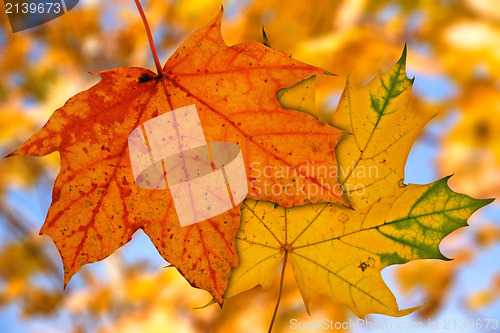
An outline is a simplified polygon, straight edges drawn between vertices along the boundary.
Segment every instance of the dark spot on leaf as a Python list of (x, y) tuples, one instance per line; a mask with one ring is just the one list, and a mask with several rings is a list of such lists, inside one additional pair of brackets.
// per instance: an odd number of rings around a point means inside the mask
[(363, 273), (368, 267), (368, 264), (365, 262), (361, 262), (359, 266), (357, 267), (360, 268)]
[(138, 80), (139, 83), (143, 83), (148, 82), (152, 80), (157, 80), (161, 77), (152, 73), (145, 73), (141, 75)]
[(345, 223), (349, 220), (349, 216), (347, 214), (343, 213), (342, 212), (339, 216), (339, 222), (344, 223)]

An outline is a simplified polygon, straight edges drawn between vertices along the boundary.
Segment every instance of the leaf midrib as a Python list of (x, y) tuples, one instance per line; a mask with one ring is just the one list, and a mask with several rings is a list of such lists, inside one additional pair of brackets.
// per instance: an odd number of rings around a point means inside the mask
[[(380, 113), (375, 111), (378, 115), (377, 120), (374, 125), (374, 128), (369, 137), (363, 149), (362, 149), (357, 145), (361, 153), (359, 157), (356, 162), (347, 175), (341, 185), (344, 185), (348, 180), (361, 160), (363, 159), (363, 156), (366, 151), (369, 144), (370, 144), (374, 134), (376, 131), (381, 119), (385, 114), (385, 112), (390, 102), (394, 97), (392, 97), (393, 91), (397, 85), (397, 78), (389, 83), (389, 89), (386, 88), (385, 83), (383, 85), (387, 93), (384, 97), (385, 100)], [(354, 126), (352, 116), (352, 111), (349, 102), (349, 111), (351, 127), (354, 137), (357, 143), (356, 133), (354, 133)], [(400, 76), (401, 70), (404, 66), (404, 62), (400, 62), (396, 73), (395, 71), (396, 78)], [(351, 95), (349, 91), (349, 101)]]

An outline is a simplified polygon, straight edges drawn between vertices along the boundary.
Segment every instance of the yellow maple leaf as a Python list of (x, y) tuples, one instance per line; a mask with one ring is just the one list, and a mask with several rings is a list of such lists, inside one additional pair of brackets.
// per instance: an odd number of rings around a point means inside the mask
[[(447, 259), (439, 250), (440, 241), (452, 231), (467, 225), (467, 220), (472, 213), (493, 200), (476, 200), (466, 195), (453, 192), (447, 185), (448, 177), (427, 185), (404, 185), (404, 165), (412, 143), (423, 126), (433, 115), (414, 114), (408, 106), (412, 81), (405, 76), (405, 50), (402, 57), (391, 70), (381, 73), (365, 87), (355, 90), (348, 83), (332, 122), (348, 132), (335, 149), (340, 169), (339, 182), (345, 185), (345, 194), (354, 209), (328, 204), (314, 204), (292, 208), (283, 208), (268, 202), (246, 200), (242, 207), (242, 220), (236, 243), (241, 265), (234, 269), (225, 295), (226, 299), (258, 285), (269, 288), (282, 261), (284, 271), (287, 261), (291, 262), (296, 280), (307, 308), (311, 297), (325, 295), (337, 302), (347, 305), (357, 316), (363, 317), (370, 312), (403, 317), (421, 307), (399, 310), (395, 297), (383, 281), (380, 272), (385, 267), (418, 259)], [(363, 168), (376, 167), (378, 172), (362, 174)], [(343, 173), (344, 167), (350, 171)]]

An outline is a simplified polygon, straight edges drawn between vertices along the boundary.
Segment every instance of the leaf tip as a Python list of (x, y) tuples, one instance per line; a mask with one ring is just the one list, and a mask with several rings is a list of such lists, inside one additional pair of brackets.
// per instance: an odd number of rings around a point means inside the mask
[(18, 155), (17, 153), (17, 149), (16, 151), (12, 152), (9, 154), (3, 157), (6, 158), (12, 157)]
[(304, 299), (304, 303), (306, 311), (309, 316), (311, 316), (310, 309), (310, 303), (309, 299), (305, 300), (307, 299)]
[(488, 198), (486, 199), (480, 199), (480, 200), (483, 204), (483, 206), (489, 205), (490, 204), (496, 200), (495, 198)]
[(224, 11), (224, 8), (222, 4), (221, 5), (220, 10), (216, 17), (214, 18), (212, 22), (211, 27), (214, 28), (214, 27), (220, 30), (221, 26), (222, 19)]
[(441, 253), (440, 254), (438, 258), (435, 258), (446, 262), (452, 261), (455, 259), (451, 258), (450, 258)]
[(327, 70), (325, 70), (324, 69), (323, 74), (328, 75), (334, 76), (338, 76), (338, 75)]
[[(495, 201), (495, 198), (477, 199), (469, 197), (475, 205), (473, 206), (477, 207), (474, 209), (477, 210), (481, 208), (490, 204)], [(446, 176), (439, 180), (443, 182), (449, 187), (448, 182), (448, 180), (455, 174), (451, 174), (451, 175)], [(451, 188), (449, 189), (454, 192)]]
[(224, 304), (224, 300), (223, 298), (219, 300), (215, 300), (216, 304), (218, 304), (220, 309), (222, 309)]
[(351, 74), (350, 72), (347, 76), (346, 81), (346, 87), (350, 82), (350, 78)]
[[(347, 195), (343, 194), (341, 197), (341, 203), (338, 204), (343, 207), (351, 210), (354, 211), (355, 209), (349, 201), (349, 199)], [(343, 136), (346, 134), (345, 132)]]
[(450, 174), (450, 175), (443, 177), (441, 180), (447, 183), (448, 183), (448, 181), (453, 175), (454, 177), (454, 174)]
[(91, 72), (89, 71), (88, 73), (94, 76), (99, 76), (101, 79), (105, 77), (104, 76), (107, 71), (105, 70), (106, 71)]
[(407, 51), (407, 44), (405, 43), (403, 51), (401, 56), (397, 63), (399, 65), (403, 67), (403, 69), (406, 65)]
[(425, 306), (427, 304), (422, 304), (422, 305), (406, 309), (399, 310), (397, 316), (397, 317), (401, 317), (406, 316), (414, 312), (419, 310)]
[(477, 210), (482, 208), (490, 204), (495, 201), (495, 198), (489, 198), (485, 199), (474, 199), (477, 205)]
[(69, 283), (73, 277), (76, 273), (77, 272), (74, 272), (70, 273), (70, 272), (66, 270), (66, 267), (64, 270), (64, 281), (63, 288), (65, 291)]
[(214, 299), (216, 298), (212, 298), (208, 303), (202, 306), (196, 307), (192, 309), (197, 310), (203, 309), (217, 303), (218, 302)]
[(67, 278), (67, 276), (65, 273), (65, 277), (63, 285), (63, 290), (65, 291), (69, 282), (70, 278)]
[(264, 26), (262, 26), (263, 43), (263, 45), (264, 45), (270, 48), (271, 47), (269, 41), (267, 34), (266, 34)]

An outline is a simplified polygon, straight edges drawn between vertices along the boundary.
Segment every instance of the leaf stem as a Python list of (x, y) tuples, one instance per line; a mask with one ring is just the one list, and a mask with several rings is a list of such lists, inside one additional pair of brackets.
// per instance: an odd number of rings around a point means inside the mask
[(142, 7), (139, 0), (134, 0), (137, 7), (145, 28), (150, 46), (153, 57), (156, 67), (158, 73), (158, 77), (163, 75), (162, 71), (162, 67), (158, 57), (149, 25), (146, 17)]
[(274, 311), (270, 325), (268, 332), (269, 333), (271, 333), (277, 313), (282, 293), (284, 281), (285, 271), (287, 263), (288, 251), (285, 251), (285, 255), (284, 256), (282, 269), (281, 276), (279, 291), (277, 302)]

